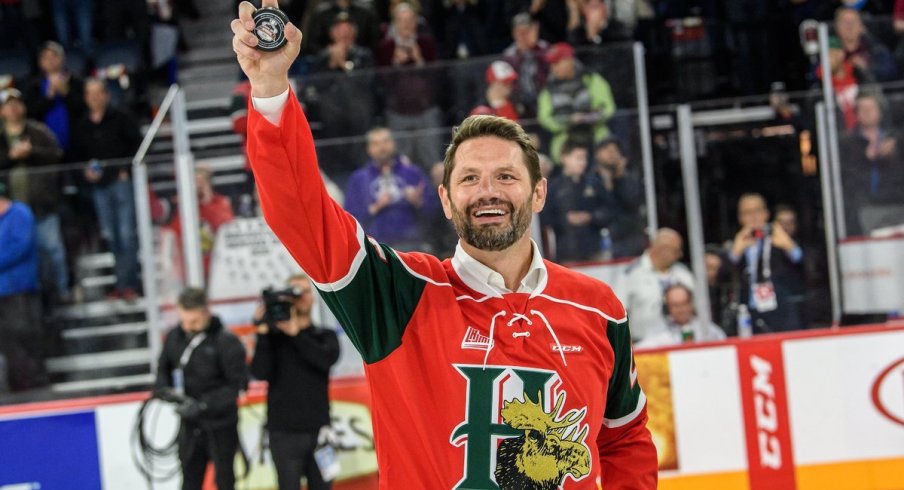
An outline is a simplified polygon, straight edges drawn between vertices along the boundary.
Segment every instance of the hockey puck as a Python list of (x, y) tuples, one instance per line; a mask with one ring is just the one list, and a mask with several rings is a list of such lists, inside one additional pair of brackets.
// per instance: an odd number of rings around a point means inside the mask
[(264, 51), (276, 51), (286, 44), (285, 32), (286, 26), (289, 20), (286, 14), (280, 10), (274, 7), (262, 7), (255, 12), (252, 16), (255, 22), (254, 34), (259, 39), (257, 49)]

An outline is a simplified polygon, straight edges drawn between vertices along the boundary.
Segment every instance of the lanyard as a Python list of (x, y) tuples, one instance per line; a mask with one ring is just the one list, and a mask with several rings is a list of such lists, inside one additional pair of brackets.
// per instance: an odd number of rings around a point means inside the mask
[[(767, 236), (762, 239), (760, 245), (759, 256), (758, 260), (754, 263), (752, 270), (752, 283), (763, 282), (769, 281), (771, 277), (771, 256), (772, 246), (771, 237)], [(762, 281), (758, 276), (758, 272), (761, 267), (762, 271), (761, 273)]]
[(206, 332), (201, 332), (194, 337), (190, 342), (183, 352), (180, 358), (179, 363), (179, 367), (180, 369), (187, 365), (194, 351), (198, 346), (202, 342), (206, 339)]

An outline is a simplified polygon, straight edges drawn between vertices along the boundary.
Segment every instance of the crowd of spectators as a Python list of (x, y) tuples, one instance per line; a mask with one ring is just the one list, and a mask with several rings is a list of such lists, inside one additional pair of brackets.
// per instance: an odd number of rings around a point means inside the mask
[[(698, 293), (680, 267), (681, 239), (674, 231), (661, 230), (651, 242), (647, 238), (642, 175), (630, 133), (617, 120), (631, 80), (614, 74), (618, 67), (588, 59), (618, 44), (629, 57), (628, 41), (644, 42), (654, 103), (715, 95), (763, 94), (776, 79), (792, 90), (818, 86), (823, 75), (799, 28), (805, 18), (831, 22), (831, 79), (836, 92), (844, 136), (841, 146), (849, 234), (863, 233), (882, 224), (904, 204), (904, 174), (886, 100), (874, 84), (897, 79), (904, 70), (904, 46), (896, 37), (904, 32), (904, 1), (800, 1), (510, 0), (396, 1), (294, 0), (283, 5), (293, 22), (305, 28), (304, 53), (298, 67), (298, 94), (315, 123), (322, 165), (345, 191), (345, 205), (372, 237), (402, 250), (426, 249), (440, 256), (451, 256), (456, 241), (434, 190), (442, 178), (443, 143), (448, 140), (447, 128), (470, 114), (492, 114), (519, 121), (535, 134), (551, 198), (541, 217), (544, 255), (565, 263), (640, 256), (623, 279), (629, 309), (643, 309), (635, 335), (667, 324), (662, 312), (681, 307)], [(31, 54), (34, 69), (15, 77), (0, 76), (0, 177), (9, 201), (27, 206), (35, 227), (32, 242), (37, 263), (37, 283), (45, 304), (73, 302), (71, 267), (79, 247), (110, 250), (115, 259), (115, 286), (107, 298), (135, 299), (140, 291), (133, 189), (127, 160), (138, 147), (142, 77), (163, 65), (150, 40), (152, 29), (198, 14), (191, 2), (121, 2), (53, 1), (41, 12), (27, 1), (0, 2), (0, 56), (18, 49)], [(724, 331), (732, 335), (737, 304), (747, 304), (762, 332), (777, 328), (773, 313), (754, 301), (765, 244), (746, 236), (707, 250), (712, 318)], [(212, 168), (196, 168), (205, 263), (206, 267), (217, 228), (242, 213), (231, 199), (215, 190)], [(800, 272), (807, 257), (788, 230), (769, 243), (776, 264), (769, 273)], [(661, 90), (695, 62), (714, 63), (710, 79), (719, 81), (712, 91), (682, 92), (680, 84)], [(779, 309), (801, 297), (802, 278), (787, 281), (776, 278), (772, 284)], [(105, 64), (105, 49), (124, 42), (133, 44), (141, 62)], [(249, 84), (244, 81), (236, 87), (233, 117), (236, 131), (243, 134)], [(781, 310), (784, 328), (806, 326), (806, 317)], [(345, 142), (364, 135), (367, 158), (358, 157)], [(679, 310), (672, 332), (656, 338), (671, 338), (692, 320)], [(754, 203), (768, 214), (765, 198), (747, 195), (743, 204)], [(873, 20), (894, 13), (892, 27), (882, 30)], [(180, 222), (173, 216), (157, 219), (179, 234)], [(691, 327), (698, 339), (710, 338), (708, 325)], [(48, 170), (58, 164), (77, 165), (77, 172)], [(13, 204), (16, 224), (25, 213)], [(631, 287), (649, 288), (639, 297)], [(788, 227), (770, 224), (772, 232)]]

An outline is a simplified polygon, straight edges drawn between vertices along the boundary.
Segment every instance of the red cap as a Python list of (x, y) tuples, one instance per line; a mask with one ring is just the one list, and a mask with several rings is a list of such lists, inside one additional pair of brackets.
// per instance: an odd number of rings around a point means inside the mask
[(488, 67), (485, 74), (488, 83), (500, 82), (507, 83), (513, 83), (518, 77), (517, 73), (510, 64), (505, 61), (499, 60), (491, 63)]
[(564, 42), (560, 42), (552, 45), (545, 53), (545, 60), (550, 64), (554, 64), (563, 59), (568, 58), (574, 58), (574, 50), (572, 46)]

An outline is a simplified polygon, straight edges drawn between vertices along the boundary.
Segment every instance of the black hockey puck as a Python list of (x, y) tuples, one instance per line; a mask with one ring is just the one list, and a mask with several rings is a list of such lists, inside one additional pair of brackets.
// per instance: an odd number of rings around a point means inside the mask
[(255, 12), (252, 16), (255, 22), (254, 33), (259, 40), (257, 49), (264, 51), (276, 51), (286, 44), (285, 32), (286, 26), (289, 20), (285, 13), (274, 7), (262, 7)]

